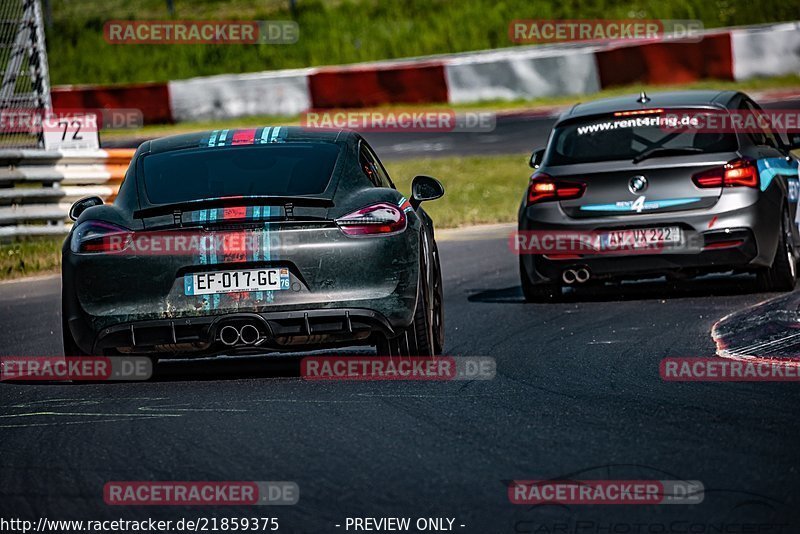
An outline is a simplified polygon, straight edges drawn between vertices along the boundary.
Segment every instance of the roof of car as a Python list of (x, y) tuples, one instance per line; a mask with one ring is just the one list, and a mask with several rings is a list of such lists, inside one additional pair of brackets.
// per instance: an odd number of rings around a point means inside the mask
[(560, 121), (581, 117), (611, 113), (618, 111), (705, 106), (726, 107), (738, 93), (734, 91), (700, 90), (687, 90), (647, 94), (648, 102), (640, 103), (640, 94), (635, 94), (618, 97), (602, 99), (590, 102), (577, 104), (560, 116)]
[(337, 129), (307, 128), (296, 126), (264, 126), (266, 127), (209, 130), (169, 136), (155, 139), (143, 143), (140, 150), (154, 153), (191, 148), (230, 146), (241, 145), (257, 145), (274, 143), (297, 142), (334, 142), (342, 140), (353, 133), (349, 130)]

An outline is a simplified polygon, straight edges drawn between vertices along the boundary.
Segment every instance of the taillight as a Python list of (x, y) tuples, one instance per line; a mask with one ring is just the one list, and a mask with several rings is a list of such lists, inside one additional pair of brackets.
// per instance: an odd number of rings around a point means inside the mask
[(402, 232), (407, 227), (407, 220), (404, 211), (391, 204), (385, 203), (378, 203), (358, 210), (337, 219), (336, 223), (345, 234), (353, 236), (387, 235)]
[(757, 166), (751, 160), (743, 159), (736, 159), (723, 166), (695, 174), (692, 177), (693, 182), (700, 188), (735, 187), (746, 187), (759, 188), (759, 178)]
[(90, 220), (79, 224), (73, 231), (70, 243), (70, 250), (75, 253), (105, 253), (120, 252), (124, 250), (130, 245), (133, 233), (128, 229), (107, 222)]
[(566, 182), (555, 180), (545, 173), (537, 173), (532, 176), (528, 191), (528, 204), (532, 204), (545, 201), (566, 200), (580, 198), (583, 194), (585, 190), (585, 185), (580, 183)]

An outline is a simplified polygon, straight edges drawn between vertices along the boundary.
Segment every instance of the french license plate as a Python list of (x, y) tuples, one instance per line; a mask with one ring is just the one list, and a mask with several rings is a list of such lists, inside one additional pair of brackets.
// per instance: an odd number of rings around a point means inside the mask
[(601, 246), (606, 249), (611, 248), (630, 248), (634, 249), (645, 248), (651, 248), (655, 246), (680, 243), (682, 238), (681, 229), (675, 226), (659, 227), (639, 229), (629, 229), (600, 232), (600, 236)]
[(277, 290), (290, 289), (290, 277), (288, 268), (268, 268), (266, 269), (234, 270), (188, 274), (184, 276), (184, 287), (186, 295), (196, 295), (239, 292)]

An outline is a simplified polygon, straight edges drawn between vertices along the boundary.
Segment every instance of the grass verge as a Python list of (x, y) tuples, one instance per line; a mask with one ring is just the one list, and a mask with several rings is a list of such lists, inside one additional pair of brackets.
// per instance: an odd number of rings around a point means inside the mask
[[(444, 198), (424, 204), (425, 208), (434, 220), (437, 228), (450, 228), (469, 225), (513, 221), (530, 173), (527, 164), (528, 154), (517, 155), (412, 159), (387, 163), (387, 167), (400, 191), (409, 196), (413, 175), (427, 174), (438, 178), (445, 185), (446, 193)], [(45, 273), (57, 272), (60, 267), (61, 248), (63, 241), (62, 237), (23, 238), (12, 243), (0, 244), (0, 280), (4, 280)]]
[[(699, 19), (707, 28), (792, 20), (798, 17), (796, 2), (784, 0), (761, 0), (757, 2), (722, 0), (661, 0), (657, 2), (638, 0), (576, 0), (565, 2), (546, 0), (329, 0), (227, 0), (79, 0), (51, 0), (52, 13), (46, 34), (52, 83), (120, 83), (175, 80), (194, 76), (340, 64), (508, 47), (513, 46), (508, 35), (509, 24), (516, 19)], [(291, 45), (209, 45), (199, 44), (159, 45), (108, 44), (103, 37), (104, 23), (113, 19), (240, 20), (295, 20), (300, 30), (299, 41)]]
[(531, 172), (527, 164), (529, 154), (516, 155), (426, 158), (384, 162), (398, 189), (406, 195), (410, 194), (412, 177), (421, 174), (426, 174), (441, 180), (447, 192), (443, 198), (425, 204), (424, 208), (431, 216), (437, 228), (450, 228), (472, 225), (515, 221), (520, 203)]
[(29, 238), (21, 238), (16, 241), (9, 243), (0, 244), (0, 280), (12, 279), (37, 274), (54, 273), (59, 270), (61, 262), (61, 248), (64, 237), (45, 237), (37, 238), (31, 237)]

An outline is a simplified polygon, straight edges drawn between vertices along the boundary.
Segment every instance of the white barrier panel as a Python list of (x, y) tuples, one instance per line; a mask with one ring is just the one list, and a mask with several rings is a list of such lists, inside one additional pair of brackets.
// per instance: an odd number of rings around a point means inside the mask
[(313, 69), (298, 69), (247, 74), (211, 76), (168, 82), (170, 102), (173, 118), (176, 122), (228, 118), (261, 115), (290, 116), (298, 114), (311, 108), (311, 101), (308, 82), (308, 76)]
[(589, 94), (600, 90), (600, 81), (593, 48), (586, 47), (572, 50), (552, 50), (545, 52), (530, 49), (512, 50), (453, 59), (444, 63), (449, 93), (449, 102), (453, 104), (475, 102), (483, 100), (504, 100), (527, 99), (548, 96)]
[(791, 23), (732, 30), (731, 33), (734, 80), (744, 80), (756, 77), (776, 76), (800, 73), (800, 23)]

